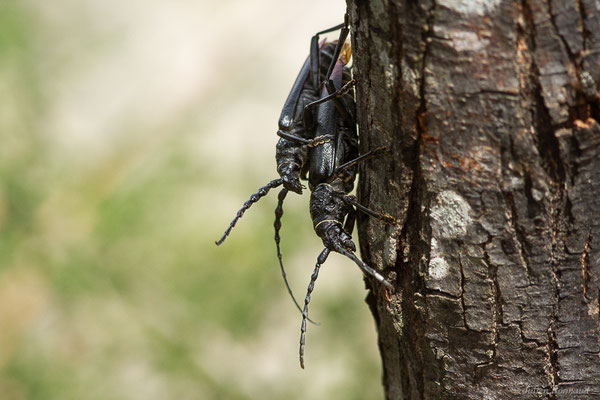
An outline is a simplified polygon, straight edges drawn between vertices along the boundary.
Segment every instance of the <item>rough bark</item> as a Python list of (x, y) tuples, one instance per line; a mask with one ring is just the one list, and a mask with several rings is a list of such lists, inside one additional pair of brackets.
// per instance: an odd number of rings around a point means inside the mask
[(377, 286), (368, 299), (378, 327), (387, 399), (600, 399), (600, 120), (596, 82), (600, 82), (600, 2), (593, 0), (347, 0), (353, 32), (352, 40), (362, 152), (385, 144), (392, 154), (362, 166), (358, 194), (362, 204), (400, 217), (394, 228), (364, 217), (358, 222), (362, 257), (372, 265), (380, 266), (398, 289), (389, 299)]

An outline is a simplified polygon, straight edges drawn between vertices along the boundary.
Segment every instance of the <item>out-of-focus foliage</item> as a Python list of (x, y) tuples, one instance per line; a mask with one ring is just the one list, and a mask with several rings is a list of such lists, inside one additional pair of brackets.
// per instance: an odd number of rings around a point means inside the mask
[[(304, 58), (312, 32), (339, 22), (345, 2), (226, 1), (222, 2), (183, 1), (3, 0), (0, 4), (0, 391), (2, 400), (41, 399), (272, 399), (329, 398), (359, 399), (380, 397), (380, 372), (373, 324), (368, 314), (361, 276), (352, 263), (334, 255), (325, 266), (318, 282), (310, 314), (324, 325), (308, 327), (307, 371), (300, 371), (296, 357), (301, 317), (288, 298), (279, 275), (272, 236), (274, 198), (264, 200), (249, 211), (223, 247), (213, 245), (248, 194), (274, 176), (273, 154), (279, 109)], [(310, 226), (306, 196), (289, 196), (282, 233), (284, 254), (298, 299), (302, 298), (320, 246)]]

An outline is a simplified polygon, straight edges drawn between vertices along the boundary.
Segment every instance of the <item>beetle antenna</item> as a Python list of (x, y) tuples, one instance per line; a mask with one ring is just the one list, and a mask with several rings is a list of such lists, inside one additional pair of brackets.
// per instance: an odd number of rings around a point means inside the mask
[(253, 204), (257, 202), (263, 197), (269, 193), (270, 189), (280, 186), (283, 182), (283, 178), (279, 178), (269, 182), (268, 184), (258, 189), (258, 191), (250, 196), (249, 200), (244, 203), (242, 207), (237, 213), (236, 217), (232, 221), (221, 238), (215, 242), (217, 246), (218, 245), (222, 244), (233, 228), (237, 222), (243, 215), (246, 210), (250, 208)]
[[(283, 213), (283, 203), (288, 191), (286, 188), (282, 188), (278, 195), (278, 202), (277, 206), (275, 210), (275, 219), (274, 224), (275, 234), (274, 238), (276, 245), (277, 255), (279, 262), (281, 272), (285, 285), (290, 296), (298, 310), (302, 313), (302, 309), (296, 299), (289, 284), (283, 263), (282, 259), (282, 255), (280, 245), (280, 237), (279, 233), (281, 226), (281, 220)], [(308, 321), (316, 325), (320, 325), (319, 323), (312, 320), (308, 317)]]
[(308, 318), (308, 305), (311, 299), (311, 294), (314, 288), (314, 285), (318, 276), (319, 270), (321, 266), (326, 260), (329, 254), (330, 250), (326, 247), (319, 255), (308, 286), (306, 295), (304, 303), (304, 308), (302, 313), (302, 317), (301, 332), (299, 353), (300, 365), (303, 370), (304, 368), (304, 351), (305, 345), (306, 325), (306, 321)]
[(336, 246), (335, 250), (339, 252), (354, 261), (365, 274), (369, 275), (374, 278), (385, 286), (388, 290), (393, 291), (394, 289), (393, 285), (389, 282), (380, 274), (376, 270), (369, 266), (357, 257), (353, 252), (349, 251), (342, 246)]

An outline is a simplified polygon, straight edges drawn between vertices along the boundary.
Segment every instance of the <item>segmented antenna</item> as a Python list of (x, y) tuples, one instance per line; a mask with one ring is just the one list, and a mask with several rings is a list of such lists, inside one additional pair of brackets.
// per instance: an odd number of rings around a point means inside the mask
[(306, 325), (306, 321), (308, 318), (308, 305), (311, 299), (311, 294), (314, 288), (314, 285), (318, 276), (319, 270), (321, 266), (326, 260), (330, 252), (329, 248), (325, 248), (319, 255), (308, 286), (303, 308), (302, 315), (301, 333), (300, 340), (299, 356), (300, 364), (301, 368), (304, 369), (304, 351), (305, 345)]
[(239, 219), (243, 216), (244, 212), (248, 209), (255, 203), (267, 194), (272, 189), (279, 186), (283, 183), (283, 179), (279, 178), (271, 181), (266, 185), (258, 189), (258, 191), (250, 196), (250, 199), (244, 203), (242, 207), (237, 213), (236, 217), (232, 221), (221, 238), (215, 242), (217, 246), (218, 245), (222, 244), (233, 228)]
[[(275, 218), (274, 225), (275, 233), (274, 238), (276, 245), (277, 255), (279, 262), (281, 272), (285, 285), (290, 296), (299, 311), (302, 313), (302, 309), (296, 299), (294, 295), (288, 282), (282, 259), (282, 255), (280, 245), (280, 237), (279, 233), (281, 226), (281, 220), (283, 213), (283, 203), (288, 191), (286, 188), (282, 188), (278, 195), (278, 202), (277, 206), (275, 210)], [(308, 320), (315, 325), (319, 325), (319, 323), (314, 321), (309, 318)]]
[(354, 253), (347, 250), (342, 246), (336, 246), (336, 251), (346, 256), (355, 262), (363, 272), (371, 276), (384, 285), (388, 290), (393, 291), (394, 287), (380, 274), (357, 257)]

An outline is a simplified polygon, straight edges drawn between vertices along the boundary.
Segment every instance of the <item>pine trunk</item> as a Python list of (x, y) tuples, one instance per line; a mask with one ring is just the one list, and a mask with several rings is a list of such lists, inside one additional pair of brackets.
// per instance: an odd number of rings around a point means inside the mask
[(362, 259), (383, 269), (398, 290), (389, 297), (376, 286), (368, 298), (376, 322), (383, 364), (385, 390), (387, 399), (600, 399), (600, 131), (597, 87), (600, 77), (600, 3), (595, 0), (347, 0), (353, 32), (352, 43), (362, 152), (385, 144), (391, 153), (362, 165), (358, 196), (363, 205), (400, 217), (393, 228), (365, 217), (358, 220)]

